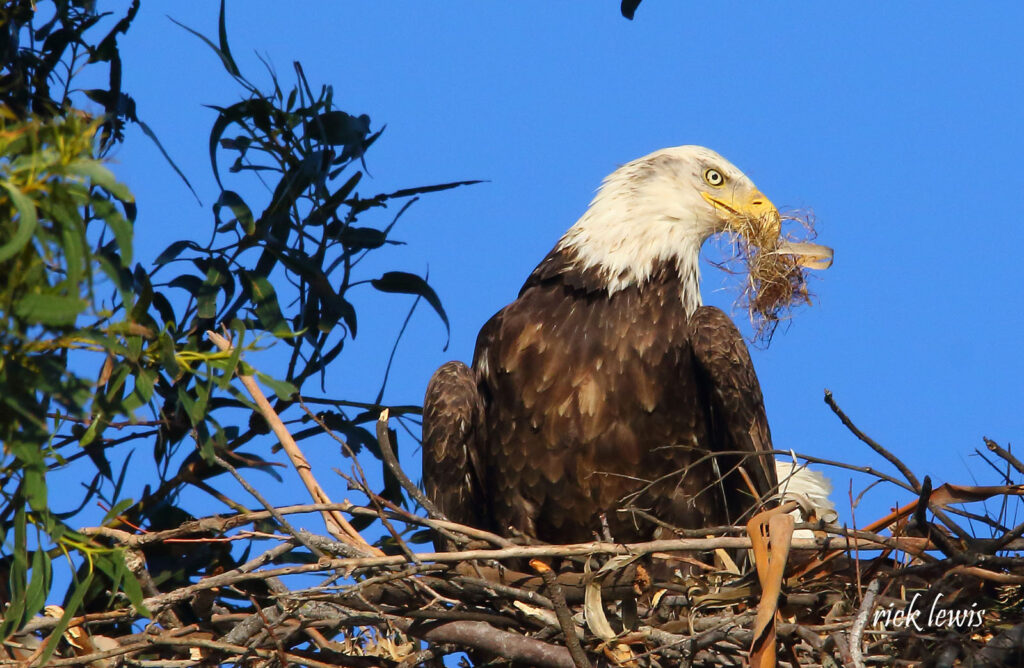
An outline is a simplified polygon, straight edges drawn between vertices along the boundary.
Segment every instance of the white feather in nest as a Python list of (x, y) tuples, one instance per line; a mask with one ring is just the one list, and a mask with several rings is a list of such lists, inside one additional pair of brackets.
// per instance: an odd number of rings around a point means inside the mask
[[(835, 522), (838, 517), (834, 504), (829, 497), (832, 490), (832, 484), (821, 472), (809, 469), (805, 464), (800, 465), (794, 455), (792, 460), (775, 459), (775, 463), (780, 492), (779, 496), (782, 501), (794, 500), (799, 503), (800, 507), (791, 512), (798, 523), (815, 520), (822, 520), (829, 524)], [(794, 532), (794, 538), (813, 538), (813, 531), (806, 529), (799, 529)]]

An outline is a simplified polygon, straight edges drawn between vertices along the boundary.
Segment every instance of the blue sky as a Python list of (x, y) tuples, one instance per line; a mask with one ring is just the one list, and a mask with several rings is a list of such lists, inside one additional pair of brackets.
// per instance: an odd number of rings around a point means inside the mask
[[(228, 27), (235, 58), (253, 81), (269, 84), (255, 51), (273, 64), (284, 82), (291, 83), (291, 61), (301, 60), (311, 84), (333, 84), (338, 106), (388, 128), (367, 157), (372, 178), (359, 187), (364, 194), (460, 179), (487, 179), (487, 183), (422, 198), (406, 215), (394, 235), (408, 244), (391, 248), (378, 268), (426, 272), (451, 316), (451, 346), (444, 352), (444, 328), (428, 310), (418, 312), (400, 348), (386, 402), (419, 403), (432, 370), (449, 359), (470, 360), (478, 327), (514, 297), (527, 274), (584, 210), (600, 180), (617, 165), (661, 147), (694, 143), (712, 147), (745, 171), (778, 206), (813, 209), (821, 242), (835, 248), (836, 264), (813, 283), (818, 303), (800, 310), (767, 349), (752, 350), (777, 447), (882, 468), (884, 463), (846, 431), (821, 399), (826, 387), (860, 427), (938, 483), (994, 479), (972, 452), (986, 435), (1005, 445), (1023, 441), (1020, 252), (1022, 241), (1024, 62), (1018, 43), (1024, 5), (1007, 3), (785, 4), (698, 3), (645, 0), (632, 23), (619, 16), (617, 2), (301, 3), (302, 10), (284, 11), (280, 2), (228, 1)], [(228, 105), (241, 95), (211, 52), (164, 14), (212, 37), (217, 33), (217, 3), (145, 3), (123, 44), (125, 90), (200, 193), (200, 207), (153, 147), (138, 131), (114, 154), (115, 170), (139, 199), (137, 254), (145, 261), (182, 234), (205, 242), (217, 193), (207, 154), (208, 129), (216, 116), (202, 104)], [(328, 395), (362, 399), (374, 395), (406, 303), (382, 302), (366, 292), (358, 337), (329, 380)], [(860, 525), (908, 496), (891, 487), (872, 490), (856, 514)], [(723, 274), (709, 267), (704, 272), (704, 299), (729, 310), (734, 294), (723, 290)], [(327, 466), (344, 466), (326, 437), (315, 456)], [(849, 475), (832, 471), (838, 503), (845, 510)], [(275, 357), (260, 360), (262, 370), (274, 373)], [(301, 499), (297, 486), (281, 498)]]

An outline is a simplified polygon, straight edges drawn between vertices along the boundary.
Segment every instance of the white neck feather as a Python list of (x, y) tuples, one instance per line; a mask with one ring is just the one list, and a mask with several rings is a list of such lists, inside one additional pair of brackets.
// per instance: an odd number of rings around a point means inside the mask
[(606, 280), (609, 295), (632, 285), (644, 285), (656, 269), (667, 264), (675, 266), (682, 280), (681, 291), (686, 311), (691, 312), (701, 305), (699, 259), (701, 245), (714, 231), (711, 225), (700, 220), (696, 212), (706, 206), (694, 190), (697, 201), (678, 185), (671, 164), (654, 164), (643, 159), (625, 165), (608, 177), (584, 214), (563, 236), (557, 247), (570, 253), (576, 259), (578, 268), (596, 270)]

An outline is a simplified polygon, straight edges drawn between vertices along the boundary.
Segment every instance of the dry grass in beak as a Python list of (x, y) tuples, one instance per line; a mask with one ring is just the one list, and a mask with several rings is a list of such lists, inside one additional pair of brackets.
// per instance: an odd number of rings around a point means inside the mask
[(813, 215), (807, 214), (781, 214), (782, 227), (787, 228), (786, 222), (797, 223), (796, 230), (779, 232), (779, 226), (759, 218), (744, 217), (733, 220), (727, 237), (732, 255), (715, 264), (730, 273), (745, 278), (736, 305), (747, 309), (754, 332), (752, 342), (768, 345), (779, 323), (790, 318), (793, 307), (811, 303), (811, 294), (808, 288), (808, 271), (794, 254), (779, 251), (784, 244), (808, 242), (816, 237)]

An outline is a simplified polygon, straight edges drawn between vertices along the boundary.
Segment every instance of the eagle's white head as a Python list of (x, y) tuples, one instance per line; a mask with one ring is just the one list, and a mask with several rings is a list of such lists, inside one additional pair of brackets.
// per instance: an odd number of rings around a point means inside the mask
[(757, 220), (762, 225), (774, 226), (774, 236), (779, 233), (780, 219), (777, 209), (743, 172), (717, 153), (704, 147), (688, 145), (659, 150), (624, 165), (607, 177), (585, 213), (559, 241), (558, 248), (572, 254), (578, 268), (596, 270), (606, 279), (609, 294), (634, 284), (643, 284), (657, 268), (667, 262), (675, 264), (683, 281), (683, 300), (690, 311), (701, 304), (699, 289), (699, 254), (702, 245), (712, 234), (740, 229), (736, 223), (741, 220)]

